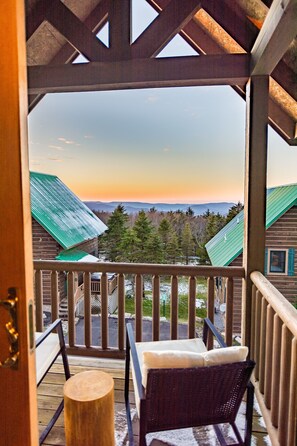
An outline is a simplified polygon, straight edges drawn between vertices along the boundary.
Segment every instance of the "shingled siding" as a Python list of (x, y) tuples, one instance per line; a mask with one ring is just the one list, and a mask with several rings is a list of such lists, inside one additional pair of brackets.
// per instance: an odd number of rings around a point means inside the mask
[[(33, 257), (34, 260), (54, 260), (63, 249), (49, 233), (34, 219), (32, 219)], [(43, 274), (43, 299), (44, 305), (50, 305), (51, 301), (50, 273), (46, 271)], [(95, 238), (76, 246), (77, 249), (82, 250), (98, 257), (98, 239)], [(66, 297), (66, 292), (65, 273), (59, 273), (59, 295), (60, 301)]]
[[(286, 275), (268, 274), (267, 277), (272, 284), (290, 301), (292, 302), (296, 301), (297, 295), (297, 282), (296, 278), (297, 274), (297, 207), (294, 206), (275, 222), (266, 232), (266, 249), (287, 249), (292, 248), (295, 250), (294, 263), (294, 275)], [(234, 332), (240, 332), (242, 289), (241, 279), (234, 279)], [(242, 266), (242, 253), (229, 265), (231, 266)]]

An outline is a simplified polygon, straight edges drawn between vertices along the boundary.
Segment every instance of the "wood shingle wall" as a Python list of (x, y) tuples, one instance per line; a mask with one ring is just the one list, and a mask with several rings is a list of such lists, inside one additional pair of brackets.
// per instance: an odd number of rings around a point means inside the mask
[[(266, 249), (286, 249), (293, 248), (295, 253), (294, 260), (294, 270), (293, 275), (269, 274), (265, 271), (265, 274), (273, 285), (291, 302), (296, 302), (297, 296), (297, 206), (293, 206), (266, 231)], [(241, 319), (241, 312), (242, 286), (241, 279), (234, 278), (234, 331), (240, 333)], [(242, 266), (242, 253), (229, 265), (232, 266)]]
[[(32, 221), (33, 256), (33, 260), (55, 260), (57, 256), (63, 249), (51, 235), (33, 218)], [(51, 301), (51, 296), (50, 273), (47, 271), (43, 271), (43, 301), (44, 305), (50, 305)], [(76, 246), (75, 248), (84, 251), (97, 257), (98, 255), (98, 237)], [(66, 297), (67, 290), (66, 289), (66, 275), (63, 273), (59, 273), (59, 286), (58, 288), (60, 301)]]

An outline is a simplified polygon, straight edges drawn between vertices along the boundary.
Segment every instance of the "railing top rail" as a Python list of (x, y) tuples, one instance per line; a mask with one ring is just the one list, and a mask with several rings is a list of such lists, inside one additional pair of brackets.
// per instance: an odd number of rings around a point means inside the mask
[(257, 288), (274, 310), (291, 332), (296, 339), (297, 337), (297, 311), (290, 303), (269, 281), (264, 275), (257, 271), (253, 271), (250, 276), (252, 281), (256, 286)]
[(161, 264), (122, 263), (110, 262), (101, 263), (101, 262), (90, 263), (86, 262), (67, 262), (47, 260), (34, 260), (34, 269), (37, 270), (64, 271), (72, 271), (77, 272), (82, 271), (91, 272), (102, 272), (130, 274), (168, 275), (181, 276), (219, 277), (235, 277), (244, 278), (244, 267), (224, 267), (202, 266), (179, 265)]

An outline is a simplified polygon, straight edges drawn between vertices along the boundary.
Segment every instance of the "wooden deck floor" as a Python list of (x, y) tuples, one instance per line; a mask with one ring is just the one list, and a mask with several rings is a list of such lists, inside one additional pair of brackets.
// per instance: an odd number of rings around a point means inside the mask
[[(124, 362), (117, 360), (107, 360), (70, 357), (70, 369), (72, 375), (87, 370), (99, 369), (111, 374), (115, 382), (115, 401), (116, 425), (120, 424), (117, 445), (127, 445), (126, 441), (120, 441), (120, 437), (125, 437), (126, 427), (124, 409)], [(63, 394), (63, 385), (65, 381), (62, 364), (58, 362), (53, 366), (38, 389), (39, 430), (41, 431), (51, 417), (54, 409), (58, 404)], [(65, 446), (65, 441), (63, 412), (57, 422), (43, 444), (50, 446)], [(267, 446), (267, 433), (260, 416), (255, 410), (253, 425), (253, 445), (262, 446)], [(201, 444), (204, 446), (215, 444), (212, 439), (207, 440), (207, 432)], [(137, 418), (135, 423), (135, 446), (138, 446), (137, 425)], [(153, 440), (150, 446), (166, 445), (166, 443)], [(131, 402), (134, 403), (133, 386), (131, 380)]]

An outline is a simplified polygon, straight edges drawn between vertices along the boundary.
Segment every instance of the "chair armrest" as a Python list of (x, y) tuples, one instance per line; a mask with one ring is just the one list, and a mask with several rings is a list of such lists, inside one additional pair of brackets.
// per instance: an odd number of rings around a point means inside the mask
[(222, 336), (221, 335), (210, 320), (209, 318), (205, 318), (204, 320), (203, 331), (203, 341), (205, 345), (206, 345), (209, 332), (210, 330), (212, 334), (216, 339), (220, 347), (227, 347), (227, 346)]
[(37, 347), (56, 329), (59, 336), (60, 343), (61, 345), (61, 333), (63, 336), (62, 327), (62, 323), (60, 319), (56, 319), (38, 338), (36, 341), (36, 347)]
[(131, 353), (131, 359), (133, 363), (134, 370), (138, 393), (140, 399), (143, 399), (144, 397), (143, 387), (142, 382), (142, 376), (139, 361), (134, 338), (133, 329), (131, 323), (127, 323), (126, 325), (127, 341), (127, 354), (129, 354), (129, 349)]

